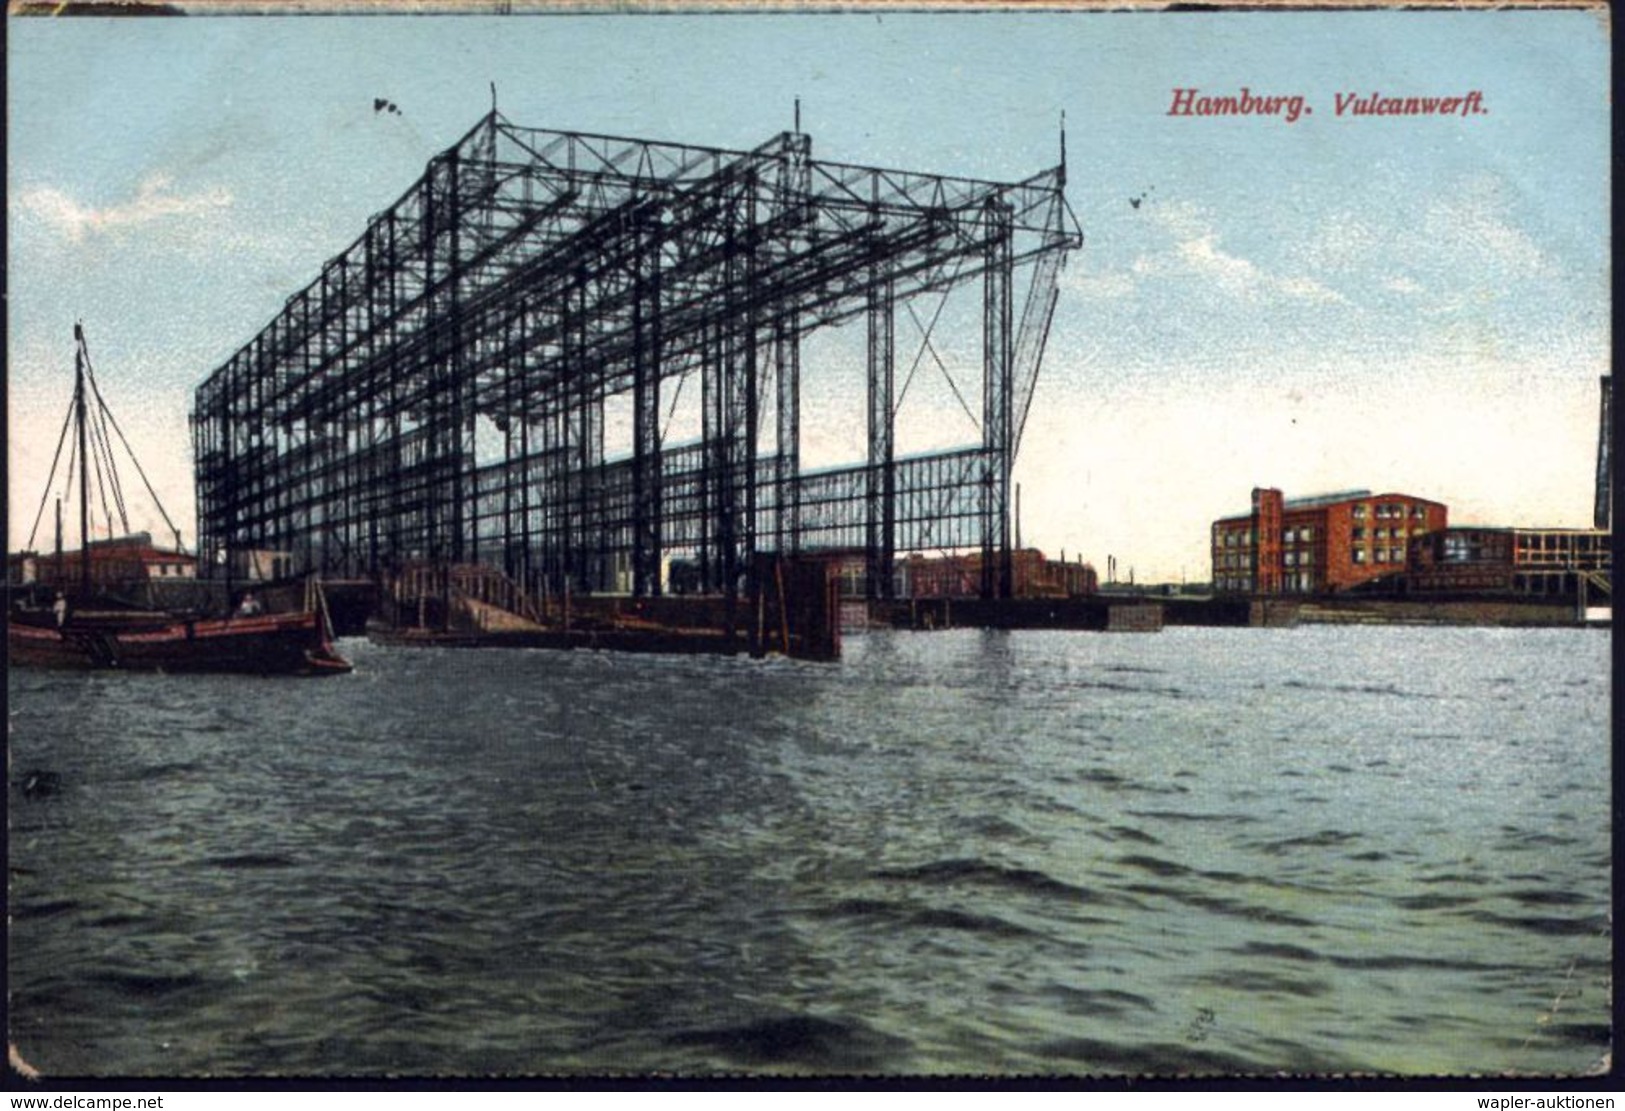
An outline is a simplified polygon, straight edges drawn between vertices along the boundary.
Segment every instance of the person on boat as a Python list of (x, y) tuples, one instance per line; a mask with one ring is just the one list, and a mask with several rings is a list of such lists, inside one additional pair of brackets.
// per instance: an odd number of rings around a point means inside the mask
[(61, 629), (65, 624), (68, 607), (67, 601), (63, 592), (57, 591), (52, 608), (57, 626)]
[(252, 592), (246, 592), (241, 599), (237, 612), (239, 616), (255, 616), (263, 613), (263, 607), (256, 595)]

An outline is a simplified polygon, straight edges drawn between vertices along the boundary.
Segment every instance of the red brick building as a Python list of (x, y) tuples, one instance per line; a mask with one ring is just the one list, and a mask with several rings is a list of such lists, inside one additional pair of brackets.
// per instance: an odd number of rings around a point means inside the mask
[(1215, 591), (1227, 593), (1304, 594), (1335, 592), (1384, 575), (1403, 573), (1412, 539), (1447, 527), (1447, 508), (1443, 504), (1405, 494), (1358, 490), (1287, 500), (1277, 488), (1254, 489), (1250, 513), (1219, 519), (1212, 524), (1212, 580)]
[[(930, 556), (914, 553), (898, 558), (893, 565), (895, 598), (940, 598), (971, 599), (981, 596), (981, 553), (979, 552)], [(1013, 595), (1018, 598), (1087, 596), (1098, 591), (1098, 578), (1093, 566), (1085, 562), (1047, 559), (1040, 549), (1026, 548), (1011, 551)], [(866, 596), (866, 562), (863, 552), (850, 551), (821, 554), (843, 598), (862, 598)]]
[[(153, 580), (196, 578), (196, 560), (193, 555), (157, 548), (147, 532), (103, 541), (92, 541), (89, 546), (91, 587), (97, 591)], [(8, 581), (23, 585), (36, 583), (53, 588), (76, 588), (81, 580), (81, 553), (75, 550), (63, 552), (60, 567), (55, 553), (25, 552), (8, 556)]]
[[(980, 596), (982, 555), (974, 552), (962, 555), (933, 557), (911, 554), (897, 563), (900, 578), (898, 598), (974, 598)], [(1012, 550), (1012, 594), (1018, 598), (1055, 597), (1076, 597), (1095, 594), (1099, 586), (1095, 571), (1091, 564), (1047, 559), (1042, 551), (1034, 547)]]

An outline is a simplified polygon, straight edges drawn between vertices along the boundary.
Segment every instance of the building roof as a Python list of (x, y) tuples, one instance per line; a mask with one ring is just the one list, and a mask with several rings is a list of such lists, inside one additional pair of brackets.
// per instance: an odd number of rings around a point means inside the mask
[[(92, 562), (125, 561), (138, 560), (144, 562), (196, 562), (196, 556), (190, 553), (162, 549), (134, 538), (122, 538), (112, 541), (92, 541), (88, 548)], [(31, 558), (42, 561), (55, 560), (55, 551), (25, 551), (8, 554), (8, 560), (15, 561)], [(81, 549), (65, 549), (62, 554), (65, 561), (77, 561), (80, 557)]]
[(1370, 489), (1351, 489), (1340, 491), (1330, 492), (1288, 499), (1283, 502), (1283, 509), (1310, 508), (1334, 504), (1348, 500), (1368, 498), (1372, 496)]
[[(1402, 498), (1415, 502), (1422, 502), (1443, 507), (1444, 503), (1412, 494), (1390, 491), (1380, 494), (1373, 494), (1371, 490), (1362, 488), (1311, 495), (1283, 500), (1282, 508), (1285, 512), (1325, 507), (1350, 501), (1387, 498)], [(1246, 510), (1216, 519), (1215, 524), (1250, 520), (1254, 510), (1250, 507)]]

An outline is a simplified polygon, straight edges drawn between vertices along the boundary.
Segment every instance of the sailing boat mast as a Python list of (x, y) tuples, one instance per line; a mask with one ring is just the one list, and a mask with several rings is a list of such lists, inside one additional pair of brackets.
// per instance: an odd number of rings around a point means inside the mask
[(89, 502), (88, 496), (89, 462), (87, 443), (86, 392), (84, 357), (85, 343), (81, 325), (77, 321), (74, 326), (76, 345), (75, 419), (77, 423), (78, 455), (80, 466), (79, 500), (81, 545), (80, 560), (80, 593), (82, 601), (90, 596), (90, 559)]

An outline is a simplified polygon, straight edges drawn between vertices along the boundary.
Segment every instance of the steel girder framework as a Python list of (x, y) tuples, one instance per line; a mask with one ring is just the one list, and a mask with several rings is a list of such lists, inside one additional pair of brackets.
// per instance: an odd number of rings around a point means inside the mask
[[(1022, 182), (1000, 183), (813, 160), (809, 135), (790, 131), (749, 152), (517, 127), (495, 110), (428, 165), (424, 176), (197, 390), (192, 414), (201, 553), (211, 564), (235, 549), (287, 550), (304, 569), (367, 573), (415, 559), (496, 564), (535, 590), (661, 590), (662, 553), (696, 552), (705, 586), (734, 593), (759, 552), (861, 547), (877, 593), (888, 594), (897, 549), (982, 549), (985, 594), (1009, 595), (1009, 475), (1055, 305), (1057, 272), (1082, 235), (1064, 199), (1065, 163)], [(983, 300), (981, 443), (905, 460), (895, 453), (894, 316), (909, 299), (981, 280)], [(867, 332), (867, 459), (851, 467), (807, 475), (800, 462), (801, 339), (814, 329), (859, 320)], [(700, 379), (700, 441), (668, 445), (661, 427), (663, 397), (694, 374)], [(606, 404), (631, 402), (631, 455), (606, 459)], [(1011, 293), (1021, 267), (1033, 274), (1018, 330)], [(481, 422), (501, 448), (475, 444)]]

